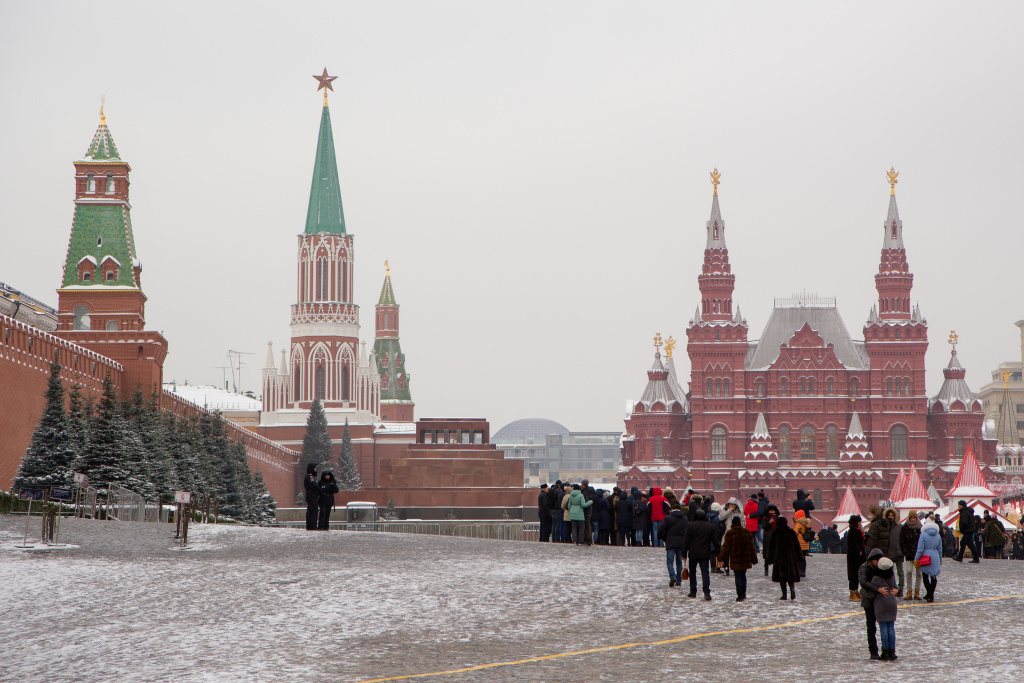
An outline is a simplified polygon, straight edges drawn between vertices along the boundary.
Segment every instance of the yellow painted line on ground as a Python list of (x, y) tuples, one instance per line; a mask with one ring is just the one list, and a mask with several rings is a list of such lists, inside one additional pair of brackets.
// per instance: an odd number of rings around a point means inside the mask
[[(443, 671), (369, 679), (364, 680), (357, 683), (376, 683), (451, 675), (479, 671), (494, 668), (521, 665), (577, 656), (648, 646), (657, 646), (677, 643), (720, 635), (758, 632), (846, 618), (865, 614), (862, 610), (858, 610), (824, 617), (819, 617), (757, 627), (700, 633), (659, 641), (628, 643), (509, 661), (485, 664)], [(945, 605), (955, 605), (1020, 598), (1024, 598), (1024, 594), (978, 598), (939, 603), (901, 604), (900, 609), (919, 607), (933, 607)]]

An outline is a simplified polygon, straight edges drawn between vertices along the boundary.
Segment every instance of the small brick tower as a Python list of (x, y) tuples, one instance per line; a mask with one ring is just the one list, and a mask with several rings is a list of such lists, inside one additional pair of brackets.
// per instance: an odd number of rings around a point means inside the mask
[(413, 422), (414, 403), (411, 398), (410, 381), (399, 339), (399, 306), (396, 301), (390, 276), (390, 268), (385, 261), (386, 273), (379, 300), (376, 306), (374, 354), (380, 379), (380, 415), (383, 422)]
[(61, 286), (58, 290), (58, 336), (119, 362), (124, 366), (122, 390), (129, 391), (139, 387), (146, 393), (160, 389), (162, 382), (162, 366), (167, 353), (168, 343), (159, 333), (145, 330), (145, 296), (141, 288), (141, 263), (136, 252), (130, 215), (129, 192), (129, 165), (120, 158), (101, 108), (99, 126), (84, 158), (75, 162), (75, 211)]

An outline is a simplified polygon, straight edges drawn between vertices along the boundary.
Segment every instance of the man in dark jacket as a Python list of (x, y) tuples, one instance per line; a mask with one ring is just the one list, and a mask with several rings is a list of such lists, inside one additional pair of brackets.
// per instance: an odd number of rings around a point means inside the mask
[(696, 574), (699, 566), (702, 577), (702, 587), (705, 600), (711, 600), (710, 583), (710, 570), (709, 563), (715, 541), (716, 531), (713, 525), (707, 521), (707, 516), (703, 509), (696, 509), (693, 514), (693, 519), (688, 523), (682, 542), (682, 556), (688, 560), (690, 588), (688, 598), (696, 598)]
[(814, 502), (810, 499), (803, 488), (797, 490), (797, 498), (793, 502), (793, 507), (794, 511), (803, 510), (808, 519), (811, 518), (810, 514), (815, 508)]
[(330, 514), (335, 503), (334, 494), (340, 492), (332, 471), (327, 471), (322, 474), (318, 483), (320, 496), (319, 497), (319, 507), (318, 530), (329, 530)]
[(548, 505), (550, 513), (551, 527), (551, 542), (557, 543), (562, 541), (563, 521), (563, 511), (561, 507), (562, 495), (562, 482), (558, 479), (550, 489), (548, 497)]
[(973, 508), (968, 508), (965, 499), (958, 501), (958, 529), (961, 534), (960, 545), (959, 551), (954, 559), (959, 562), (962, 562), (966, 550), (969, 548), (973, 558), (971, 563), (980, 563), (980, 555), (975, 537), (977, 531), (977, 527)]
[(885, 554), (889, 552), (891, 522), (883, 516), (881, 507), (877, 505), (871, 505), (869, 508), (872, 517), (867, 530), (865, 544), (865, 551), (869, 552), (873, 549), (879, 549)]
[(307, 474), (304, 480), (304, 494), (307, 507), (306, 516), (306, 530), (317, 530), (319, 519), (319, 508), (320, 488), (316, 476), (316, 463), (307, 463)]
[(613, 517), (611, 505), (608, 497), (602, 489), (597, 489), (593, 507), (597, 508), (596, 517), (598, 532), (596, 543), (600, 545), (609, 545), (613, 526)]
[(618, 545), (626, 545), (633, 546), (635, 542), (635, 536), (633, 532), (633, 510), (632, 499), (623, 491), (615, 504), (614, 511), (618, 531), (616, 541)]
[(551, 518), (548, 485), (545, 483), (540, 486), (540, 492), (538, 496), (539, 542), (548, 542), (551, 534)]
[[(870, 551), (864, 564), (862, 564), (858, 572), (858, 582), (862, 598), (861, 603), (865, 612), (867, 635), (870, 656), (871, 660), (878, 660), (879, 656), (876, 636), (877, 630), (874, 607), (874, 599), (879, 591), (886, 591), (890, 589), (877, 587), (872, 582), (879, 560), (885, 556), (881, 549), (876, 548)], [(893, 595), (895, 595), (896, 589), (891, 589)]]
[(670, 580), (669, 584), (670, 588), (681, 584), (681, 574), (683, 566), (683, 540), (688, 524), (688, 520), (685, 513), (681, 509), (675, 508), (667, 515), (658, 529), (658, 538), (664, 545), (666, 549), (666, 561)]

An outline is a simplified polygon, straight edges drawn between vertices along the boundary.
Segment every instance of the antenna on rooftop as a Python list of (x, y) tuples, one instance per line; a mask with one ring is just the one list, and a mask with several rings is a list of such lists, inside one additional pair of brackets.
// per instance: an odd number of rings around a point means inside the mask
[(233, 350), (228, 350), (227, 355), (232, 374), (232, 388), (235, 393), (239, 393), (238, 386), (240, 379), (241, 369), (244, 365), (241, 358), (242, 355), (254, 355), (250, 352), (244, 352)]

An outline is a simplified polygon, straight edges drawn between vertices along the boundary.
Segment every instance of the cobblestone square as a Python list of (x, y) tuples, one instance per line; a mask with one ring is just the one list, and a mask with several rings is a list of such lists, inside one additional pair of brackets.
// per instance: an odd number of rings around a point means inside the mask
[[(906, 601), (896, 624), (898, 662), (868, 662), (861, 608), (847, 599), (844, 556), (812, 556), (796, 601), (779, 602), (777, 586), (752, 569), (748, 602), (736, 604), (732, 578), (713, 574), (713, 601), (687, 600), (686, 589), (669, 589), (662, 549), (589, 547), (403, 535), (193, 525), (190, 550), (176, 550), (171, 525), (64, 520), (61, 533), (67, 549), (21, 551), (24, 518), (0, 516), (1, 679), (25, 681), (365, 681), (407, 676), (413, 681), (648, 681), (725, 679), (750, 681), (827, 680), (1015, 680), (1024, 670), (1020, 633), (1024, 602), (1024, 563), (988, 560), (977, 566), (945, 561), (934, 605)], [(459, 673), (452, 670), (502, 664)]]

